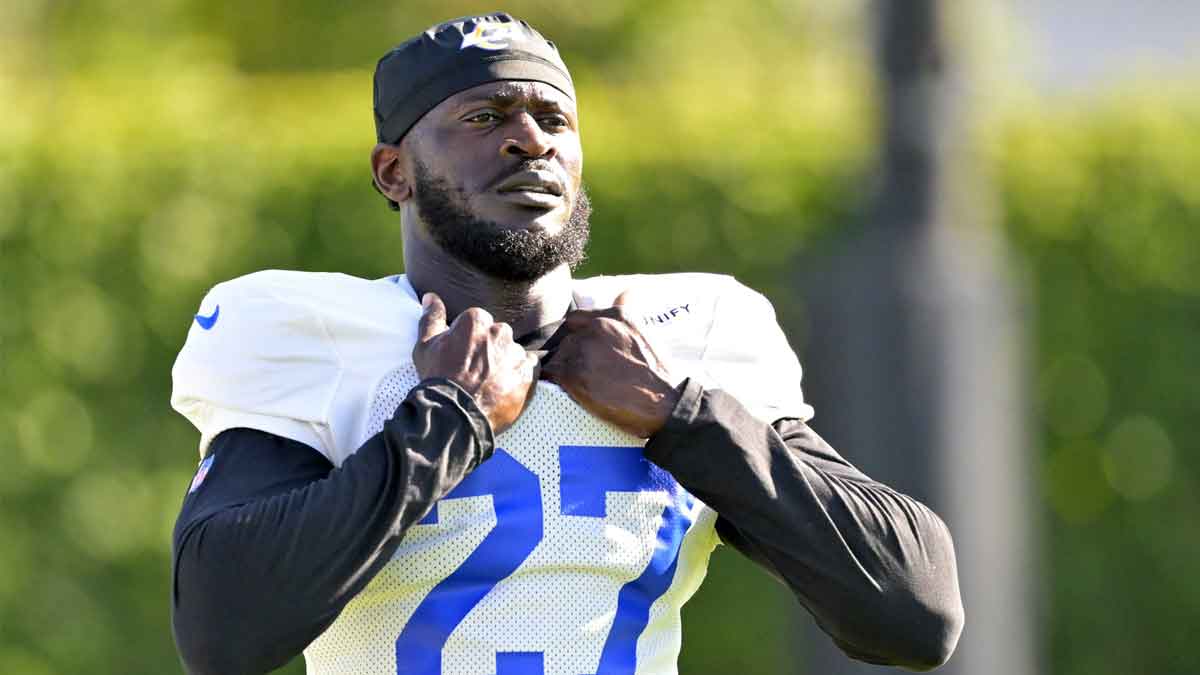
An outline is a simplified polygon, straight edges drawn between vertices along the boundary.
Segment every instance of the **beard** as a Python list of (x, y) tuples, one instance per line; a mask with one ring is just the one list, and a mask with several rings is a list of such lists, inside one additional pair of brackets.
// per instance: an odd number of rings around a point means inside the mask
[(566, 263), (573, 271), (586, 257), (586, 248), (590, 234), (590, 200), (581, 184), (570, 213), (561, 230), (554, 234), (534, 230), (505, 228), (501, 224), (481, 219), (469, 210), (463, 190), (453, 186), (444, 178), (432, 176), (426, 167), (418, 160), (415, 164), (414, 198), (418, 213), (435, 242), (446, 252), (490, 277), (511, 282), (532, 282)]

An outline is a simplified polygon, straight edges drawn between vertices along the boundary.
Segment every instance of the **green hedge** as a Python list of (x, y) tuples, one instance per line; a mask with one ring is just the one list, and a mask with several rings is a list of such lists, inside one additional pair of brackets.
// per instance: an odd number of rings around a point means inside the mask
[(1198, 673), (1200, 661), (1193, 646), (1200, 619), (1200, 538), (1195, 536), (1200, 509), (1200, 219), (1200, 98), (1141, 92), (1022, 117), (994, 135), (992, 146), (1005, 220), (1032, 280), (1036, 303), (1037, 389), (1042, 488), (1048, 517), (1044, 528), (1048, 576), (1041, 582), (1049, 612), (1048, 644), (1053, 674)]

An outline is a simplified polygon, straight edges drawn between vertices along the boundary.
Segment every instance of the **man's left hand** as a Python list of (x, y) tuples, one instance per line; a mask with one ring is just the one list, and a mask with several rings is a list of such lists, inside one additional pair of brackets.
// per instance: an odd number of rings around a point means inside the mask
[(648, 438), (663, 427), (679, 397), (667, 368), (625, 310), (626, 293), (619, 297), (614, 307), (601, 310), (573, 310), (566, 315), (564, 326), (567, 333), (549, 359), (542, 365), (541, 376), (560, 386), (578, 403), (592, 414), (637, 437)]

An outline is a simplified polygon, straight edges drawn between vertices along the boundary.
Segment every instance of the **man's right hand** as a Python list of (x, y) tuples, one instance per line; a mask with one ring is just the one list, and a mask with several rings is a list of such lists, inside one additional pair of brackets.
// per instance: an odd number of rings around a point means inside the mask
[(413, 351), (413, 360), (421, 378), (442, 377), (452, 380), (473, 397), (490, 422), (494, 433), (498, 435), (514, 423), (532, 397), (537, 379), (538, 358), (514, 342), (511, 328), (507, 323), (495, 322), (487, 311), (474, 307), (462, 312), (447, 328), (445, 304), (435, 293), (426, 293), (422, 298), (423, 313), (419, 323), (418, 339)]

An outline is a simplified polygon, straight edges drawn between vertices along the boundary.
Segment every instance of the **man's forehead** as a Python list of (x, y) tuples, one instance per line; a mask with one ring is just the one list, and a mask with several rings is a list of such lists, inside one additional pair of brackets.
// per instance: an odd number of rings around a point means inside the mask
[(575, 106), (572, 99), (554, 86), (538, 81), (514, 80), (500, 80), (479, 85), (457, 93), (443, 103), (452, 106), (478, 102), (489, 102), (500, 105), (526, 104), (541, 107), (556, 107), (565, 110), (574, 110)]

